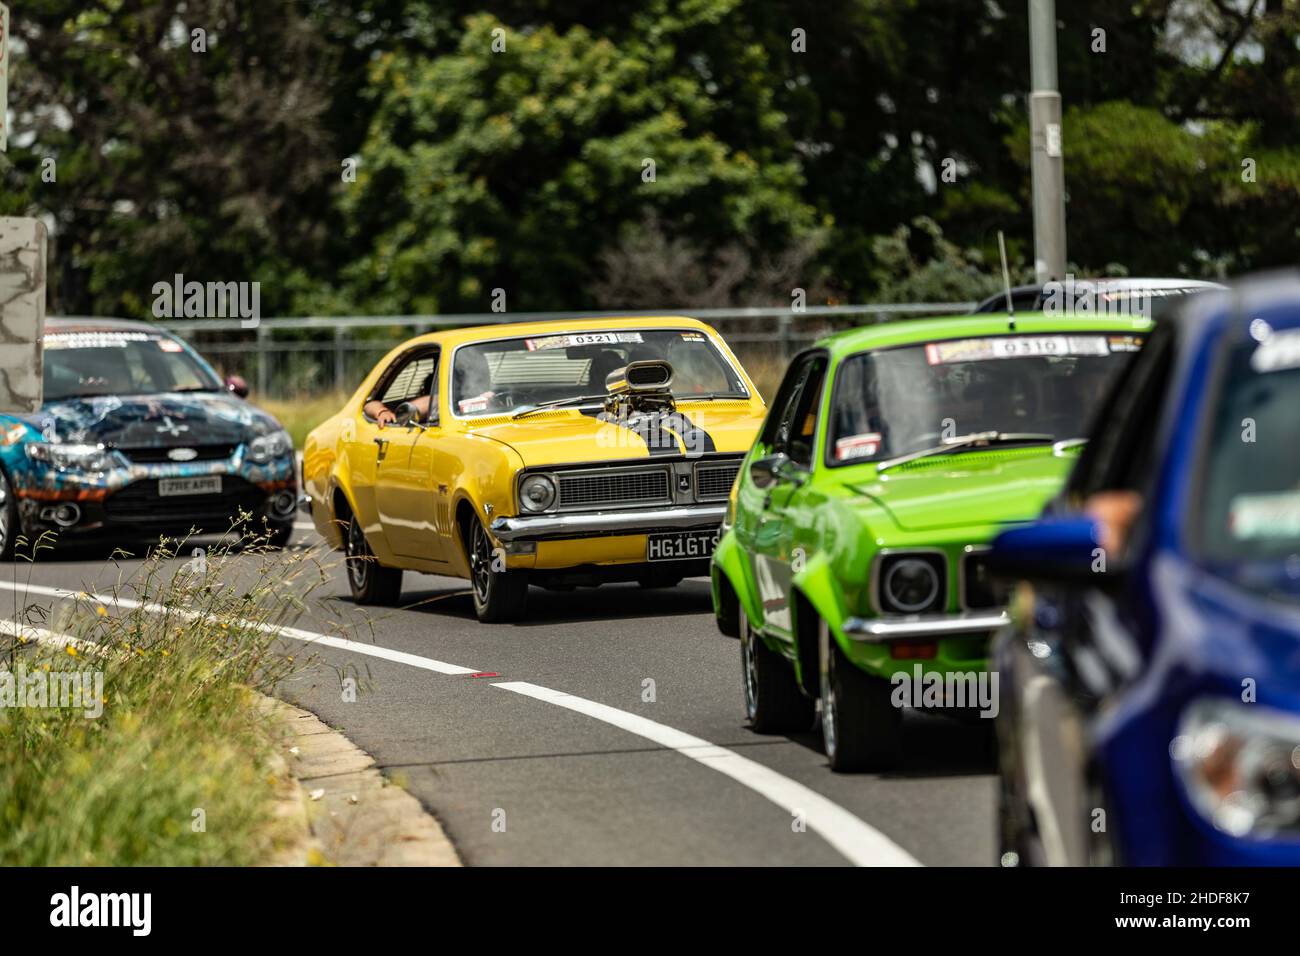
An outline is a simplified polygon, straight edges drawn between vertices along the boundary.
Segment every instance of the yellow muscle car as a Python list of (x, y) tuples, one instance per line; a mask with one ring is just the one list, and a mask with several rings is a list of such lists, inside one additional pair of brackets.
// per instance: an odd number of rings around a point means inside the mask
[(424, 334), (394, 349), (375, 367), (341, 410), (307, 436), (302, 467), (314, 525), (332, 546), (344, 550), (352, 596), (360, 603), (395, 604), (400, 598), (403, 570), (468, 578), (480, 621), (515, 620), (524, 610), (529, 584), (562, 590), (614, 581), (635, 581), (646, 587), (671, 587), (687, 576), (705, 575), (735, 476), (761, 424), (765, 405), (732, 352), (713, 328), (690, 318), (656, 317), (572, 320), (482, 327)]

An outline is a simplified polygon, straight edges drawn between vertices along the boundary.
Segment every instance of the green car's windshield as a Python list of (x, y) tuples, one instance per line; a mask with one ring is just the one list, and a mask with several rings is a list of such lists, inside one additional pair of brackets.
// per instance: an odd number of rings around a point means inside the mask
[(863, 353), (847, 358), (839, 367), (833, 392), (827, 450), (827, 464), (836, 465), (890, 459), (943, 445), (947, 439), (979, 433), (1034, 434), (1065, 441), (1083, 435), (1115, 376), (1141, 345), (1142, 335), (1100, 333), (1060, 334), (992, 336), (941, 341)]
[(668, 361), (673, 369), (672, 393), (679, 399), (748, 396), (740, 376), (707, 335), (697, 329), (659, 328), (595, 330), (577, 333), (543, 334), (495, 340), (463, 346), (456, 350), (452, 368), (452, 409), (458, 416), (511, 413), (547, 404), (558, 405), (606, 394), (606, 376), (631, 362), (651, 359)]
[(1300, 561), (1300, 443), (1297, 438), (1297, 412), (1300, 408), (1300, 332), (1277, 332), (1263, 342), (1238, 345), (1231, 352), (1216, 395), (1210, 401), (1212, 425), (1202, 458), (1203, 478), (1201, 505), (1192, 518), (1206, 557), (1212, 562), (1236, 567), (1232, 576), (1248, 586), (1254, 581), (1269, 589), (1296, 590), (1295, 568)]

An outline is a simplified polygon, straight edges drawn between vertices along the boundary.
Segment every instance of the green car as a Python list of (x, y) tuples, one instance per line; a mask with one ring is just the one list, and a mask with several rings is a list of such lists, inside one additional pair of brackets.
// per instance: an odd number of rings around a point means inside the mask
[(830, 766), (838, 771), (887, 769), (901, 761), (901, 707), (931, 707), (950, 716), (996, 715), (996, 676), (985, 669), (991, 635), (1006, 622), (1007, 593), (986, 572), (982, 552), (1006, 523), (1033, 519), (1062, 486), (1109, 384), (1141, 344), (1150, 323), (1142, 317), (1036, 313), (1019, 317), (960, 317), (884, 324), (827, 337), (793, 360), (736, 482), (711, 567), (714, 610), (722, 633), (740, 638), (747, 716), (758, 733), (807, 731), (819, 699), (823, 737)]

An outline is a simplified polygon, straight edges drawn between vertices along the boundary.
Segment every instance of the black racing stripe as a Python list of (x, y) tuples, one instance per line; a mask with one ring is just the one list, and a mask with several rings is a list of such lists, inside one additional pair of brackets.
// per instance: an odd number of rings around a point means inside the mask
[(675, 411), (664, 418), (673, 420), (669, 425), (679, 434), (688, 453), (709, 453), (717, 451), (716, 445), (710, 434), (698, 426), (682, 413)]
[(611, 415), (606, 415), (606, 420), (616, 423), (638, 435), (644, 441), (651, 456), (679, 456), (682, 452), (677, 436), (671, 428), (670, 416), (657, 413), (635, 413), (621, 420)]
[(625, 428), (642, 438), (651, 456), (712, 453), (717, 451), (716, 445), (710, 434), (679, 411), (666, 412), (635, 412), (624, 417), (616, 416), (604, 411), (593, 411), (583, 410), (583, 413), (599, 420)]
[(605, 423), (626, 429), (641, 438), (651, 457), (681, 454), (676, 436), (658, 420), (660, 416), (654, 416), (638, 413), (622, 417), (611, 414), (603, 410), (580, 409), (581, 413)]

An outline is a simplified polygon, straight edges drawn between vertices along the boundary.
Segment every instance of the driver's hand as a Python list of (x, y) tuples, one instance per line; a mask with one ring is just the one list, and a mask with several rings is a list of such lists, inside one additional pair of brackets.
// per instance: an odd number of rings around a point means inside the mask
[(396, 417), (394, 412), (386, 407), (376, 413), (375, 418), (380, 428), (384, 427), (388, 424), (394, 422)]

